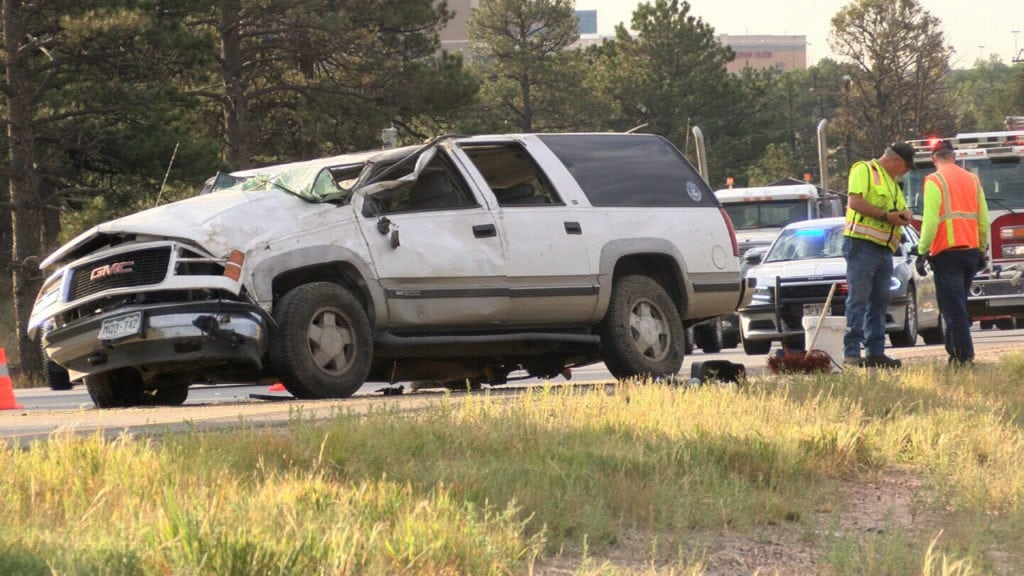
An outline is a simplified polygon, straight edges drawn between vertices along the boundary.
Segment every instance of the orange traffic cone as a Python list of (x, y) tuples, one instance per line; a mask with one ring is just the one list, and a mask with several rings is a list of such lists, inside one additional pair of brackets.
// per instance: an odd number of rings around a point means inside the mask
[(287, 391), (282, 382), (277, 382), (268, 388), (268, 391), (273, 392), (283, 392)]
[(23, 409), (22, 405), (17, 403), (13, 390), (13, 383), (9, 375), (5, 350), (0, 347), (0, 410), (15, 409)]

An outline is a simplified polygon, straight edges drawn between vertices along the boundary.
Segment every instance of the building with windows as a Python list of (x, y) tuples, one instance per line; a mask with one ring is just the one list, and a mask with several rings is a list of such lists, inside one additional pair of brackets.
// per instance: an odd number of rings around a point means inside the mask
[(735, 60), (727, 65), (727, 71), (737, 73), (747, 67), (754, 69), (772, 68), (782, 71), (807, 68), (807, 48), (806, 35), (728, 35), (724, 34), (717, 37), (720, 43), (731, 47), (736, 55)]
[(579, 23), (579, 31), (581, 35), (596, 35), (598, 28), (598, 16), (596, 10), (578, 10), (575, 12)]
[[(732, 73), (737, 73), (747, 67), (754, 69), (772, 68), (781, 71), (807, 68), (807, 44), (805, 35), (733, 35), (723, 34), (716, 37), (722, 44), (730, 46), (736, 54), (735, 60), (727, 65), (727, 70)], [(480, 0), (448, 0), (448, 8), (456, 14), (441, 34), (442, 48), (451, 51), (467, 51), (469, 47), (466, 24), (471, 9), (479, 6)], [(579, 23), (581, 38), (573, 47), (579, 47), (604, 41), (597, 35), (599, 10), (576, 10)]]

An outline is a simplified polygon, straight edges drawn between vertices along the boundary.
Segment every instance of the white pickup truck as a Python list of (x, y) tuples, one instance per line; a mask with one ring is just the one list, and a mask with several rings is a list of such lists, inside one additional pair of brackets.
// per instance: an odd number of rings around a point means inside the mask
[(442, 137), (420, 146), (352, 154), (254, 170), (223, 179), (227, 187), (95, 226), (53, 253), (41, 265), (52, 271), (40, 292), (29, 324), (49, 359), (84, 381), (97, 407), (181, 404), (193, 382), (280, 381), (299, 398), (347, 397), (367, 381), (427, 381), (458, 386), (504, 383), (514, 370), (538, 377), (568, 376), (572, 367), (603, 361), (616, 377), (673, 375), (680, 369), (684, 353), (683, 330), (702, 320), (733, 312), (745, 297), (735, 236), (727, 215), (702, 178), (670, 142), (655, 135), (603, 133)]

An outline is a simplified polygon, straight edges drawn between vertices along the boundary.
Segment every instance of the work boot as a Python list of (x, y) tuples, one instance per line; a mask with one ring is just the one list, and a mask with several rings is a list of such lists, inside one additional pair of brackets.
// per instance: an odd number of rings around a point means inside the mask
[(843, 360), (843, 367), (864, 367), (864, 360), (859, 356), (845, 356)]
[(872, 356), (867, 356), (864, 361), (864, 366), (866, 367), (885, 368), (896, 369), (900, 368), (902, 364), (899, 359), (892, 358), (884, 355)]

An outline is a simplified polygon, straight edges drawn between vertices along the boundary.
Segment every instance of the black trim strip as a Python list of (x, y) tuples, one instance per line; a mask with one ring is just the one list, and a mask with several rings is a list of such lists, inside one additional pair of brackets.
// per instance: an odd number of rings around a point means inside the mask
[(527, 288), (512, 288), (509, 295), (511, 298), (532, 297), (552, 297), (575, 296), (586, 296), (597, 295), (600, 287), (592, 285), (590, 286), (575, 286), (556, 288), (541, 288), (537, 287)]
[(694, 293), (731, 292), (736, 292), (740, 290), (741, 284), (737, 283), (699, 284), (694, 283)]
[(388, 299), (443, 299), (466, 298), (526, 298), (587, 296), (599, 294), (599, 286), (589, 285), (591, 286), (573, 286), (546, 288), (542, 287), (502, 288), (428, 289), (424, 290), (408, 289), (386, 289), (385, 294)]

